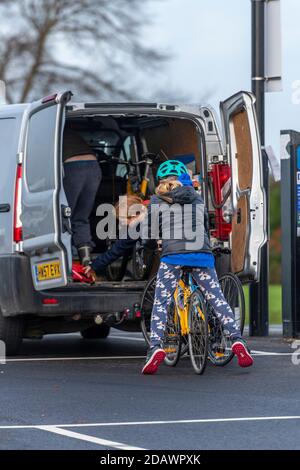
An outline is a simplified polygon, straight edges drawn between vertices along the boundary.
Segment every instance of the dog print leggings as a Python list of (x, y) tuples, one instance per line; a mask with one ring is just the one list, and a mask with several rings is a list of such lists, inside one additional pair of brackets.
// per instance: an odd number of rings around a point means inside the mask
[[(151, 324), (151, 348), (158, 346), (162, 347), (167, 319), (168, 308), (172, 301), (173, 296), (182, 273), (182, 266), (177, 266), (161, 262), (158, 270), (156, 284), (155, 297), (152, 311)], [(215, 269), (211, 268), (193, 268), (193, 277), (207, 300), (214, 309), (217, 316), (225, 327), (232, 339), (241, 338), (241, 333), (239, 328), (235, 321), (233, 311), (226, 301), (220, 287)]]

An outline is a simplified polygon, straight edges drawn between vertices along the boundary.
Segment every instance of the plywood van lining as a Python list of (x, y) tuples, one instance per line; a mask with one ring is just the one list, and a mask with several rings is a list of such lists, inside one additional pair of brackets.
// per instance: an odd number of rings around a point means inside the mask
[(147, 143), (148, 150), (155, 153), (159, 153), (161, 149), (170, 158), (174, 158), (185, 155), (194, 155), (196, 164), (196, 168), (195, 169), (196, 173), (200, 172), (201, 167), (200, 152), (200, 136), (194, 123), (185, 119), (168, 118), (169, 119), (164, 119), (168, 122), (168, 127), (156, 127), (143, 130), (143, 135)]
[(244, 194), (239, 200), (237, 206), (237, 210), (233, 218), (232, 223), (232, 245), (231, 264), (231, 268), (232, 272), (237, 273), (241, 273), (244, 269), (244, 264), (246, 253), (247, 242), (248, 238), (249, 222), (249, 203), (248, 196)]

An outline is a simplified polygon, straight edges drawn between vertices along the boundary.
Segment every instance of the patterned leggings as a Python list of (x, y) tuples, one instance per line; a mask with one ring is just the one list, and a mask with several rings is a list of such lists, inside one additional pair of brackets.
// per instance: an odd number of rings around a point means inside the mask
[[(161, 261), (157, 275), (156, 287), (151, 322), (151, 348), (157, 346), (161, 347), (164, 335), (167, 319), (168, 308), (172, 301), (173, 296), (182, 273), (182, 267), (173, 265)], [(228, 331), (232, 339), (241, 337), (241, 332), (235, 321), (233, 311), (225, 299), (222, 291), (220, 287), (215, 269), (209, 268), (193, 268), (193, 276), (204, 295), (205, 299), (211, 304), (217, 316)]]

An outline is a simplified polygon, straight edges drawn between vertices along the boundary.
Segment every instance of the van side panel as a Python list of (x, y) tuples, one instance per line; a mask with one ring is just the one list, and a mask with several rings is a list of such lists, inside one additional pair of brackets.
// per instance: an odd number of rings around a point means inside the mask
[[(23, 111), (17, 112), (8, 111), (8, 107), (4, 106), (0, 108), (0, 205), (7, 205), (6, 211), (0, 211), (0, 255), (3, 254), (13, 253), (13, 231), (14, 209), (14, 202), (15, 184), (18, 147)], [(15, 109), (14, 105), (12, 108)]]

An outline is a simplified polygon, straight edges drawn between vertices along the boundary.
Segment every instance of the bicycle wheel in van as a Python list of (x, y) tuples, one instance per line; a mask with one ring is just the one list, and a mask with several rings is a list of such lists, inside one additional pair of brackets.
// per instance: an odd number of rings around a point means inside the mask
[(138, 240), (133, 249), (132, 256), (132, 271), (133, 279), (138, 281), (146, 279), (148, 277), (152, 264), (153, 255), (153, 251), (146, 247)]
[[(128, 256), (127, 255), (123, 256), (122, 256), (107, 266), (106, 270), (106, 274), (109, 280), (113, 282), (117, 282), (122, 280), (124, 277), (126, 272), (128, 261)], [(114, 242), (108, 239), (107, 244), (109, 250), (112, 246)]]
[[(209, 346), (208, 351), (209, 357), (213, 364), (219, 366), (225, 366), (231, 361), (234, 355), (231, 349), (231, 340), (220, 321), (216, 315), (213, 308), (209, 306), (208, 310), (209, 322)], [(235, 319), (240, 329), (242, 335), (245, 321), (245, 299), (242, 285), (238, 277), (230, 272), (220, 277), (219, 282), (225, 298), (234, 313)]]
[(190, 298), (188, 323), (189, 327), (188, 341), (190, 357), (194, 370), (199, 375), (203, 374), (206, 366), (208, 350), (208, 323), (207, 308), (205, 300), (202, 294), (199, 290), (193, 292)]

